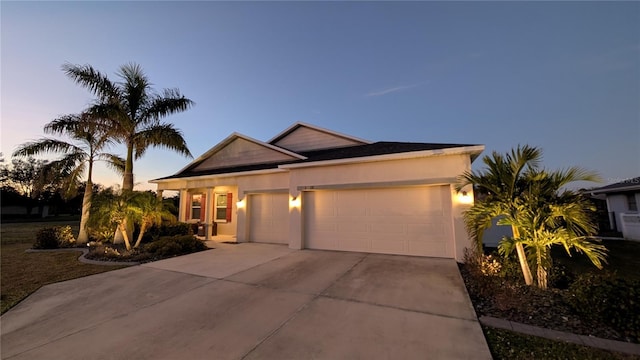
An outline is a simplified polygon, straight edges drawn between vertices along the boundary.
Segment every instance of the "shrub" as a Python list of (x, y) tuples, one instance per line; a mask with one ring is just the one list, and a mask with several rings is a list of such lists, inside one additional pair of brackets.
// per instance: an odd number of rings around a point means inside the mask
[(197, 239), (192, 235), (178, 235), (176, 236), (165, 236), (144, 246), (144, 250), (149, 253), (162, 257), (175, 256), (190, 253), (206, 250), (207, 246), (201, 241)]
[(191, 224), (183, 223), (171, 223), (173, 224), (154, 225), (149, 228), (145, 233), (143, 237), (143, 242), (147, 243), (152, 241), (157, 240), (161, 237), (166, 236), (191, 235), (193, 235), (193, 232)]
[(67, 247), (76, 243), (70, 226), (57, 226), (55, 227), (49, 227), (39, 230), (36, 235), (36, 240), (33, 246), (34, 249), (55, 249), (61, 247)]
[(615, 330), (637, 342), (640, 338), (640, 281), (634, 281), (618, 278), (611, 274), (585, 274), (577, 279), (569, 288), (567, 301), (574, 310), (583, 317), (588, 319), (602, 322), (609, 325)]

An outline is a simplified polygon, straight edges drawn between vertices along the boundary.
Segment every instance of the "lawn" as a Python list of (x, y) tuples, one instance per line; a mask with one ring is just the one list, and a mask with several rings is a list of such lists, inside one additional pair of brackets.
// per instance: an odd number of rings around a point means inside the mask
[(117, 266), (106, 266), (85, 264), (78, 261), (80, 252), (27, 253), (24, 251), (30, 248), (35, 238), (37, 231), (45, 227), (67, 225), (71, 225), (76, 232), (79, 225), (77, 220), (72, 221), (66, 221), (15, 223), (3, 223), (0, 229), (0, 272), (1, 276), (0, 291), (0, 314), (5, 312), (29, 295), (44, 285), (113, 270), (121, 268)]

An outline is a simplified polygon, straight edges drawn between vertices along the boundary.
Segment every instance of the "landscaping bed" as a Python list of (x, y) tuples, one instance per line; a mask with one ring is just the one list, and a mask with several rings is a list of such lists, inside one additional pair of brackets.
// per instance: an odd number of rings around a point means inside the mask
[(204, 243), (196, 238), (192, 235), (177, 235), (173, 236), (165, 236), (144, 244), (138, 248), (126, 249), (124, 244), (115, 244), (89, 243), (90, 252), (84, 257), (88, 259), (101, 261), (134, 262), (143, 263), (160, 260), (176, 256), (207, 250), (208, 248)]
[(587, 262), (575, 256), (570, 258), (554, 250), (555, 263), (551, 273), (549, 289), (544, 290), (524, 285), (517, 262), (509, 261), (492, 256), (484, 258), (483, 264), (469, 262), (460, 265), (461, 273), (478, 316), (490, 316), (541, 327), (584, 335), (589, 335), (614, 340), (639, 343), (640, 333), (640, 275), (638, 271), (640, 259), (640, 243), (613, 240), (603, 242), (609, 250), (609, 264), (602, 270), (587, 266)]

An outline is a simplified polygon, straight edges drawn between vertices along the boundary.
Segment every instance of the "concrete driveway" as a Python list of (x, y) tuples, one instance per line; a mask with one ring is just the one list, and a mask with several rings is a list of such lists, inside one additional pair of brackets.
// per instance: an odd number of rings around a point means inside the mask
[(283, 246), (263, 244), (216, 244), (217, 249), (45, 286), (1, 317), (1, 354), (3, 359), (469, 359), (491, 359), (490, 353), (454, 261), (442, 259), (308, 250), (296, 251)]

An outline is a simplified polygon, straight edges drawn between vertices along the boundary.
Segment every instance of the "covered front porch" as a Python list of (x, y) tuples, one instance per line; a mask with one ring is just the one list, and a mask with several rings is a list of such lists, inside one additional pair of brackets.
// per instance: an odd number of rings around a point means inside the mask
[[(194, 233), (199, 239), (203, 240), (221, 242), (235, 242), (237, 239), (237, 212), (238, 186), (215, 186), (192, 188), (185, 188), (179, 189), (179, 210), (178, 221), (194, 225)], [(162, 190), (158, 190), (158, 195), (162, 197)]]

